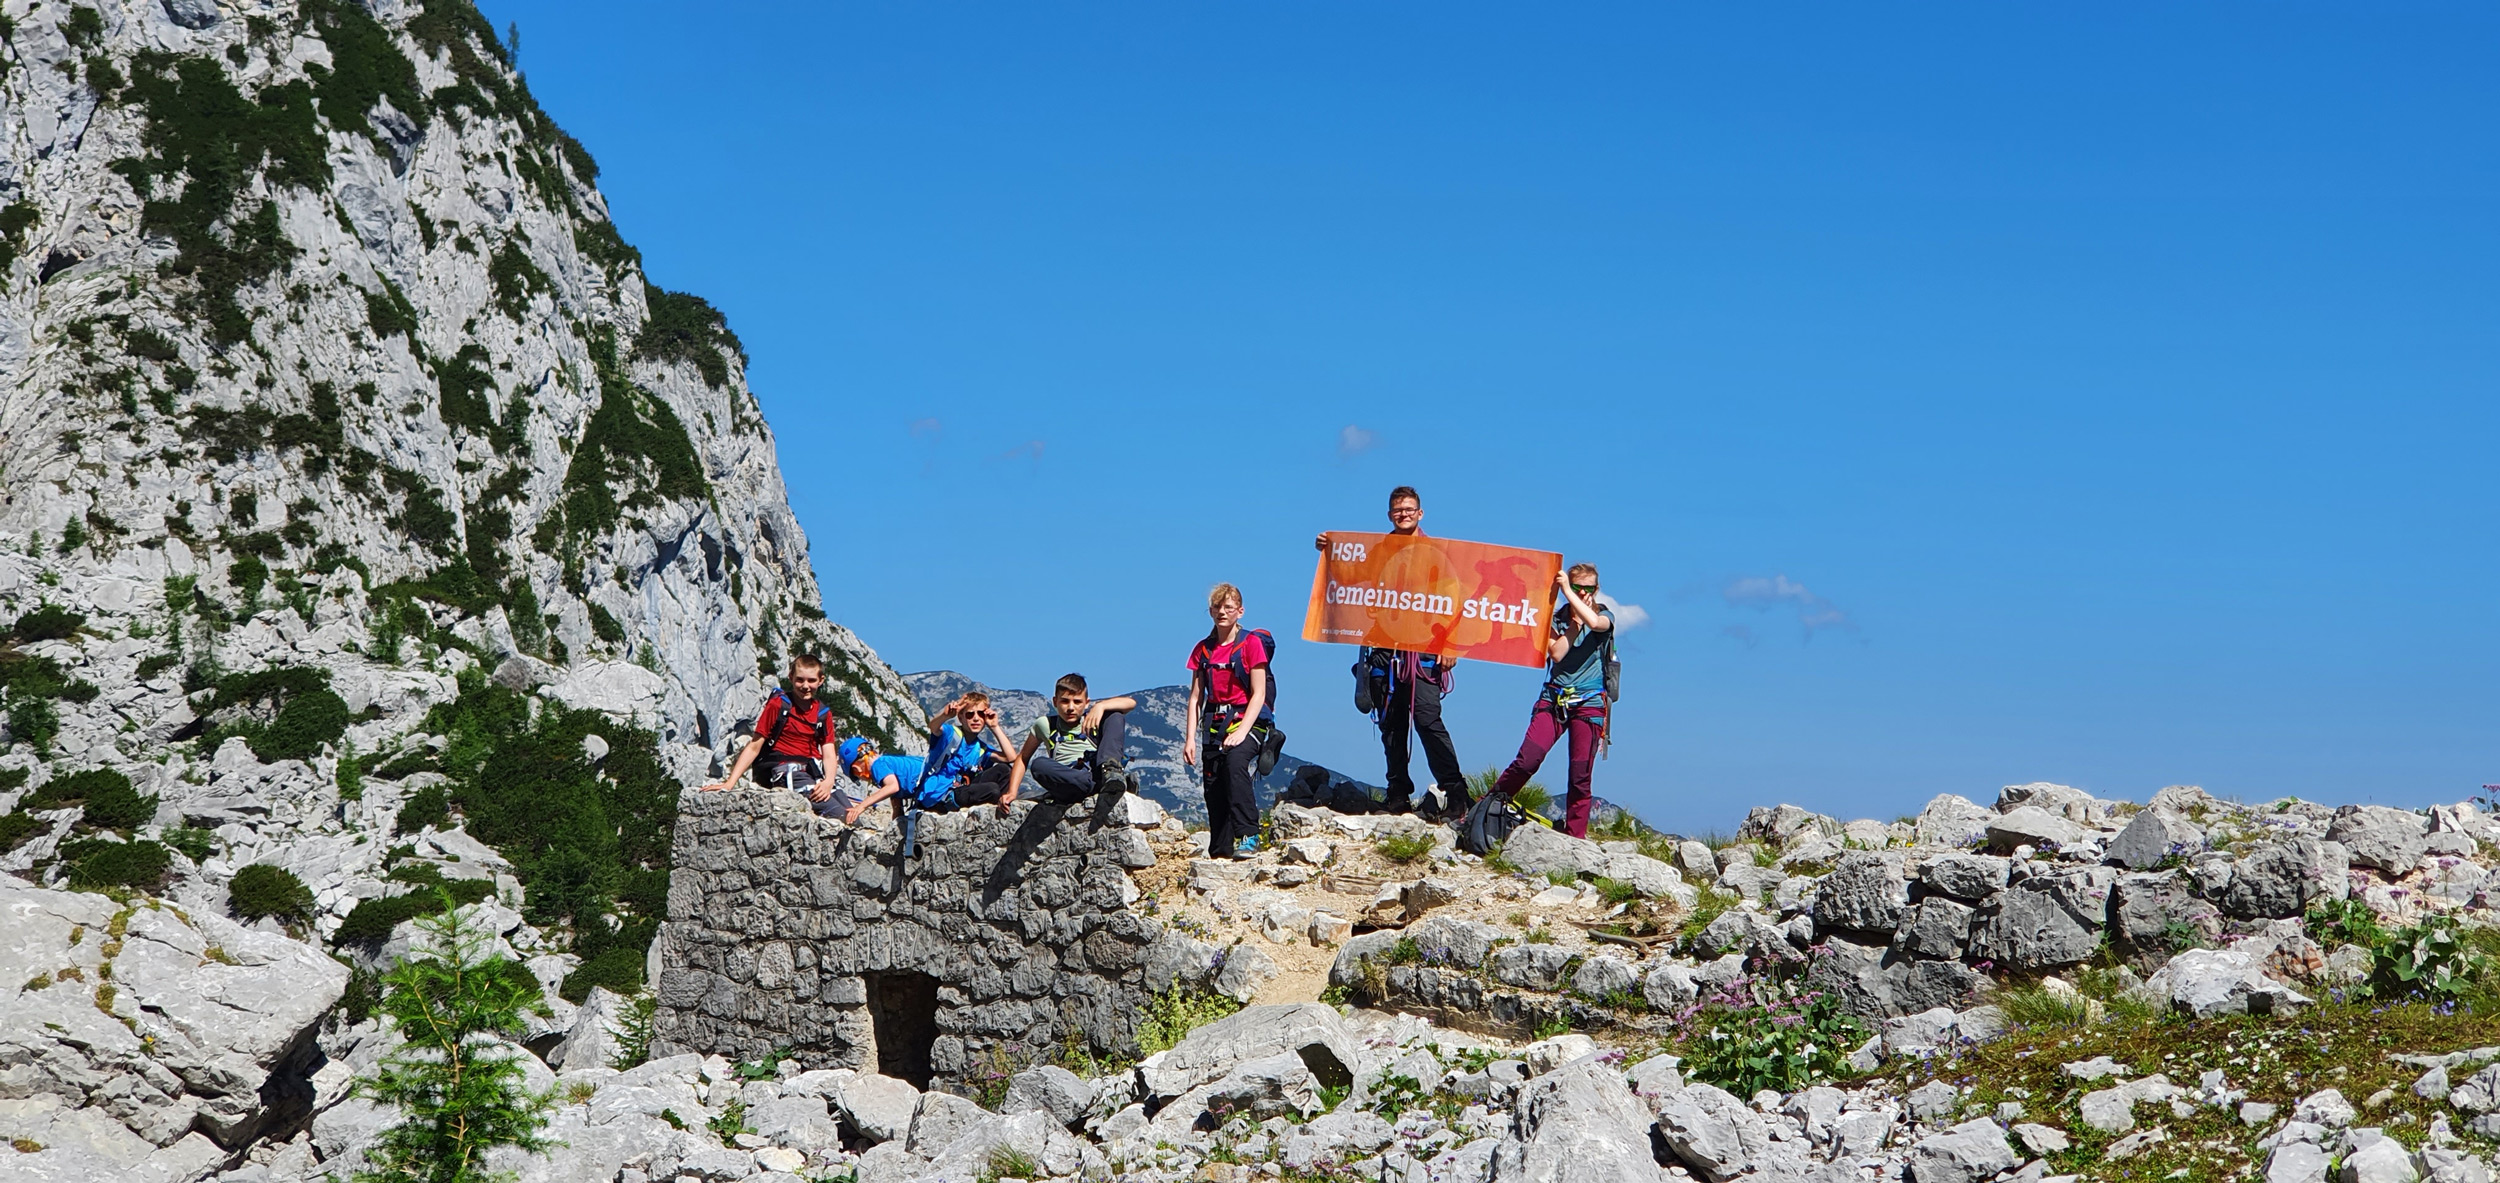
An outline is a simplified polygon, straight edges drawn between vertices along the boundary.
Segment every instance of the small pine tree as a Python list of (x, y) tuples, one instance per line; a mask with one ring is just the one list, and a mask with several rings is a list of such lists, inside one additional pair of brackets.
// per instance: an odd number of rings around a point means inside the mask
[(484, 1165), (487, 1150), (504, 1145), (539, 1154), (555, 1144), (542, 1137), (554, 1096), (526, 1091), (518, 1057), (526, 1054), (507, 1041), (524, 1033), (523, 1016), (548, 1010), (529, 971), (505, 957), (483, 955), (491, 936), (465, 923), (447, 892), (442, 915), (418, 923), (432, 939), (433, 954), (408, 958), (384, 977), (380, 1008), (407, 1041), (356, 1086), (359, 1095), (400, 1109), (404, 1119), (384, 1132), (367, 1158), (371, 1168), (354, 1173), (354, 1183), (486, 1183), (501, 1176)]

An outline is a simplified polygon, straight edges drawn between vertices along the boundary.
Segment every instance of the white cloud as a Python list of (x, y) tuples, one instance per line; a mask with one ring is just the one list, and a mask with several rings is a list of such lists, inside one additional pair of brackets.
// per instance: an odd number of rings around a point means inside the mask
[(1353, 424), (1349, 424), (1341, 429), (1338, 449), (1341, 457), (1351, 457), (1371, 449), (1380, 441), (1377, 433)]
[(1622, 603), (1610, 595), (1601, 591), (1597, 595), (1598, 604), (1614, 613), (1617, 628), (1627, 630), (1645, 626), (1650, 620), (1650, 615), (1639, 605)]
[(1734, 578), (1721, 590), (1725, 602), (1732, 607), (1750, 607), (1765, 613), (1779, 607), (1792, 609), (1807, 638), (1823, 628), (1856, 631), (1857, 625), (1835, 604), (1782, 574), (1767, 577), (1751, 576)]

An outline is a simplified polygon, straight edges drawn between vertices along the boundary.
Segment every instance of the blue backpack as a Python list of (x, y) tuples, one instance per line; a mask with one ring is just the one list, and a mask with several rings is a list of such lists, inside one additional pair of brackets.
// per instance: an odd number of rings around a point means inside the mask
[(923, 765), (922, 777), (912, 790), (915, 803), (922, 808), (941, 809), (953, 803), (953, 785), (977, 771), (990, 752), (986, 744), (978, 738), (965, 743), (958, 740), (959, 729), (950, 724), (938, 731)]

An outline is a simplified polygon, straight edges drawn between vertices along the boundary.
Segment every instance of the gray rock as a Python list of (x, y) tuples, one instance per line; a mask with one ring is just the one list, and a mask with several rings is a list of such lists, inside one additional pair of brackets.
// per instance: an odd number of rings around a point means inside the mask
[(2416, 1080), (2410, 1090), (2423, 1099), (2435, 1101), (2445, 1100), (2452, 1092), (2447, 1067), (2443, 1065), (2433, 1067)]
[(1553, 991), (1562, 987), (1564, 974), (1573, 956), (1568, 950), (1554, 944), (1513, 944), (1497, 949), (1489, 960), (1489, 972), (1496, 981), (1528, 990)]
[(2466, 1151), (2427, 1145), (2417, 1153), (2417, 1165), (2426, 1183), (2491, 1183), (2492, 1173), (2487, 1165)]
[(1864, 946), (1836, 937), (1822, 943), (1805, 976), (1810, 987), (1833, 990), (1853, 1014), (1869, 1018), (1914, 1013), (1938, 1007), (1959, 1007), (1982, 982), (1976, 971), (1961, 962), (1914, 958), (1881, 946)]
[(1994, 812), (1956, 794), (1939, 794), (1924, 807), (1914, 823), (1917, 844), (1923, 848), (1968, 849), (1985, 840), (1989, 827), (1999, 816)]
[(1606, 1002), (1619, 995), (1638, 993), (1642, 983), (1636, 968), (1623, 958), (1600, 954), (1589, 957), (1572, 976), (1572, 993), (1591, 1001)]
[(1652, 1099), (1658, 1133), (1681, 1162), (1712, 1183), (1746, 1172), (1767, 1146), (1768, 1140), (1759, 1117), (1733, 1096), (1707, 1084), (1696, 1084)]
[(1715, 880), (1718, 870), (1715, 854), (1706, 843), (1688, 839), (1676, 844), (1676, 859), (1678, 868), (1686, 877), (1708, 882)]
[(1739, 861), (1723, 869), (1714, 885), (1721, 890), (1733, 893), (1746, 900), (1763, 901), (1788, 877), (1776, 868), (1759, 866), (1749, 861)]
[(1850, 852), (1841, 856), (1835, 869), (1821, 879), (1815, 898), (1814, 915), (1819, 926), (1844, 931), (1889, 933), (1901, 925), (1908, 908), (1908, 887), (1897, 861), (1872, 852)]
[(825, 1099), (817, 1096), (785, 1096), (750, 1106), (746, 1113), (746, 1121), (761, 1136), (780, 1146), (806, 1150), (833, 1149), (841, 1145), (840, 1128), (830, 1113)]
[(2011, 852), (2015, 847), (2028, 845), (2041, 850), (2056, 849), (2072, 845), (2094, 835), (2094, 831), (2057, 814), (2035, 806), (2024, 805), (1997, 817), (1987, 824), (1986, 839), (1990, 848), (2001, 853)]
[(1671, 865), (1636, 853), (1612, 853), (1607, 855), (1602, 875), (1606, 878), (1628, 884), (1649, 898), (1671, 899), (1688, 908), (1698, 894)]
[(1557, 830), (1531, 823), (1515, 829), (1502, 846), (1502, 858), (1526, 871), (1541, 875), (1559, 871), (1576, 875), (1597, 876), (1605, 873), (1609, 856), (1597, 843), (1572, 837)]
[(1042, 1065), (1018, 1073), (1012, 1078), (1000, 1112), (1011, 1115), (1031, 1111), (1046, 1112), (1063, 1125), (1073, 1128), (1083, 1119), (1093, 1104), (1098, 1090), (1094, 1084), (1065, 1069), (1052, 1065)]
[(921, 1098), (921, 1092), (907, 1081), (875, 1074), (863, 1074), (838, 1085), (831, 1098), (841, 1117), (867, 1141), (881, 1143), (903, 1139), (910, 1133)]
[(1911, 1115), (1920, 1121), (1933, 1120), (1957, 1112), (1961, 1104), (1961, 1093), (1952, 1085), (1942, 1081), (1931, 1081), (1908, 1092), (1906, 1099)]
[(2105, 1055), (2100, 1055), (2086, 1060), (2066, 1063), (2061, 1066), (2062, 1073), (2072, 1078), (2085, 1081), (2095, 1081), (2115, 1076), (2122, 1078), (2130, 1075), (2130, 1069)]
[(1841, 827), (1836, 820), (1792, 804), (1783, 803), (1775, 806), (1759, 806), (1752, 808), (1738, 830), (1738, 837), (1764, 842), (1774, 847), (1784, 846), (1801, 835), (1838, 833)]
[(1294, 1052), (1286, 1051), (1237, 1064), (1221, 1079), (1203, 1091), (1204, 1109), (1230, 1117), (1246, 1116), (1255, 1121), (1289, 1115), (1302, 1121), (1320, 1110), (1319, 1082), (1303, 1059)]
[(2099, 947), (2108, 915), (2110, 890), (2116, 875), (2105, 868), (2093, 867), (2057, 874), (2034, 875), (2012, 885), (1980, 908), (1974, 919), (1969, 952), (1972, 957), (1992, 961), (2003, 971), (2028, 972), (2074, 964), (2089, 958)]
[(2225, 922), (2219, 909), (2195, 893), (2186, 878), (2176, 871), (2121, 875), (2113, 890), (2110, 924), (2113, 937), (2128, 949), (2162, 953), (2175, 952), (2179, 947), (2211, 945), (2221, 940)]
[(2138, 812), (2106, 851), (2109, 859), (2137, 870), (2152, 868), (2170, 857), (2182, 858), (2202, 851), (2205, 840), (2203, 832), (2185, 818), (2165, 808), (2153, 807)]
[(946, 1093), (931, 1092), (922, 1094), (910, 1127), (906, 1149), (924, 1157), (934, 1157), (945, 1151), (966, 1133), (993, 1116), (973, 1101)]
[(1627, 1081), (1637, 1095), (1646, 1099), (1654, 1099), (1685, 1088), (1685, 1082), (1680, 1071), (1681, 1058), (1673, 1055), (1663, 1054), (1649, 1057), (1634, 1065), (1626, 1073)]
[(1922, 880), (1930, 890), (1968, 902), (1982, 901), (2003, 890), (2008, 882), (2008, 864), (2005, 859), (1989, 855), (1964, 854), (1946, 856), (1930, 860), (1922, 870)]
[(1493, 1153), (1491, 1178), (1498, 1183), (1663, 1183), (1667, 1176), (1655, 1163), (1650, 1147), (1651, 1115), (1626, 1085), (1622, 1075), (1593, 1056), (1575, 1061), (1522, 1086), (1514, 1107), (1515, 1142), (1506, 1142)]
[(2341, 1129), (2350, 1125), (2356, 1116), (2356, 1110), (2338, 1089), (2328, 1088), (2311, 1094), (2298, 1101), (2291, 1116), (2292, 1121), (2313, 1123), (2329, 1129)]
[(1138, 1067), (1138, 1078), (1147, 1096), (1171, 1098), (1216, 1081), (1240, 1063), (1287, 1051), (1298, 1055), (1322, 1085), (1342, 1088), (1352, 1083), (1353, 1067), (1363, 1062), (1357, 1042), (1349, 1035), (1335, 1010), (1318, 1002), (1253, 1006), (1192, 1031), (1179, 1045), (1146, 1058)]
[(1696, 970), (1692, 966), (1671, 962), (1662, 962), (1651, 967), (1643, 979), (1642, 986), (1645, 997), (1651, 1009), (1661, 1013), (1676, 1013), (1693, 1004), (1700, 997)]
[(1908, 1177), (1918, 1183), (1978, 1183), (2016, 1166), (2020, 1161), (2006, 1141), (2004, 1132), (1992, 1120), (1976, 1119), (1929, 1136), (1914, 1144), (1908, 1155)]
[(2405, 1147), (2391, 1139), (2384, 1139), (2355, 1150), (2344, 1159), (2337, 1176), (2340, 1183), (2416, 1183), (2421, 1175), (2416, 1169), (2412, 1155)]
[(621, 1049), (623, 1029), (632, 1007), (632, 1002), (601, 987), (593, 987), (588, 997), (575, 1013), (574, 1022), (567, 1035), (545, 1057), (547, 1064), (558, 1071), (609, 1066)]
[(1412, 939), (1428, 964), (1474, 969), (1482, 967), (1495, 948), (1495, 942), (1513, 934), (1493, 925), (1454, 917), (1430, 917), (1407, 928), (1404, 935)]
[(1267, 982), (1274, 980), (1282, 972), (1271, 957), (1255, 944), (1241, 943), (1230, 947), (1214, 975), (1212, 989), (1243, 1004), (1249, 1002)]
[(2227, 914), (2245, 919), (2294, 917), (2302, 914), (2311, 903), (2344, 899), (2349, 891), (2347, 851), (2343, 844), (2303, 836), (2264, 845), (2237, 862), (2219, 901)]
[(2266, 975), (2257, 958), (2237, 950), (2193, 949), (2178, 953), (2138, 989), (2143, 996), (2171, 1009), (2199, 1018), (2226, 1013), (2269, 1014), (2309, 1002), (2308, 998)]
[(2264, 1178), (2267, 1183), (2326, 1183), (2333, 1158), (2325, 1149), (2310, 1143), (2294, 1141), (2278, 1144), (2270, 1153), (2266, 1163)]
[(2022, 1143), (2028, 1153), (2038, 1156), (2068, 1149), (2072, 1142), (2063, 1131), (2037, 1123), (2021, 1123), (2013, 1126), (2012, 1131)]
[(2184, 1090), (2172, 1084), (2164, 1074), (2155, 1074), (2105, 1089), (2085, 1094), (2078, 1102), (2078, 1112), (2083, 1123), (2105, 1133), (2125, 1133), (2134, 1128), (2133, 1106), (2140, 1103), (2158, 1103), (2185, 1094)]
[(1967, 945), (1974, 908), (1943, 896), (1931, 896), (1912, 907), (1897, 932), (1895, 948), (1913, 957), (1937, 959), (1958, 959)]
[(2404, 810), (2372, 805), (2349, 805), (2335, 810), (2325, 837), (2344, 846), (2351, 864), (2396, 874), (2412, 871), (2428, 841), (2430, 818)]

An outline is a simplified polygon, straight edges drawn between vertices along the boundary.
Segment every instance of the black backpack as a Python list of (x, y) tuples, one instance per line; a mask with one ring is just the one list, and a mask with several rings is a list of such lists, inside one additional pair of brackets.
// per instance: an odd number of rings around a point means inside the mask
[(1354, 681), (1354, 706), (1359, 713), (1370, 714), (1382, 708), (1394, 694), (1395, 651), (1368, 647), (1361, 648), (1351, 670)]
[(1526, 814), (1507, 797), (1488, 791), (1473, 804), (1459, 829), (1456, 839), (1458, 847), (1464, 852), (1482, 857), (1496, 851), (1515, 829), (1530, 822)]
[[(1270, 657), (1264, 700), (1255, 727), (1264, 729), (1266, 733), (1260, 742), (1260, 751), (1254, 762), (1254, 777), (1263, 778), (1272, 771), (1280, 759), (1287, 736), (1274, 724), (1278, 689), (1273, 661), (1276, 651), (1273, 635), (1264, 629), (1244, 629), (1244, 637), (1257, 636)], [(1241, 654), (1241, 646), (1236, 645), (1228, 661), (1228, 667), (1237, 684), (1248, 685), (1249, 669)], [(1211, 697), (1212, 687), (1211, 671), (1202, 665), (1201, 676), (1206, 679), (1207, 694)], [(1211, 651), (1213, 646), (1202, 640), (1200, 646)]]

